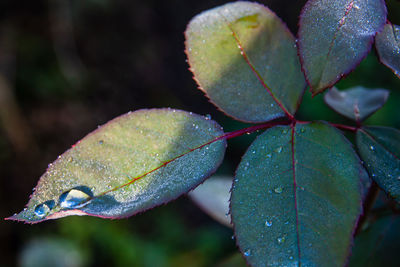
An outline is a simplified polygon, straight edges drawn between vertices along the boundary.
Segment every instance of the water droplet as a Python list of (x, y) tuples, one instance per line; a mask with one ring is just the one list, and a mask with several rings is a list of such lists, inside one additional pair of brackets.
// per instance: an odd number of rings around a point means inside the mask
[(278, 243), (281, 244), (285, 242), (285, 238), (283, 235), (282, 237), (278, 237), (277, 240)]
[(282, 151), (282, 147), (281, 146), (277, 148), (276, 147), (275, 152), (280, 153)]
[(282, 132), (282, 134), (287, 134), (287, 130), (285, 128)]
[(54, 206), (55, 206), (55, 204), (54, 200), (50, 200), (36, 206), (34, 211), (37, 217), (42, 218), (49, 214), (49, 213)]
[(370, 146), (370, 150), (374, 151), (375, 150), (374, 146)]
[(206, 120), (211, 120), (211, 115), (210, 114), (206, 114), (205, 117)]
[(246, 256), (247, 257), (251, 255), (251, 250), (249, 249), (244, 252), (244, 256)]
[(270, 106), (273, 107), (274, 107), (274, 104), (272, 102)]
[(282, 187), (278, 187), (274, 189), (274, 192), (278, 194), (282, 193), (283, 192), (283, 188)]
[(103, 140), (98, 140), (100, 141), (97, 143), (102, 144), (105, 142)]
[(87, 204), (89, 200), (93, 197), (93, 195), (91, 191), (88, 187), (82, 186), (80, 186), (67, 191), (60, 195), (59, 200), (59, 204), (61, 208), (78, 208), (82, 207)]
[(396, 180), (400, 180), (400, 176), (396, 178), (398, 179)]
[(271, 158), (273, 156), (271, 154), (267, 154), (266, 156), (267, 158)]
[(301, 128), (300, 132), (303, 133), (306, 131), (305, 128)]
[(292, 260), (293, 260), (293, 256), (290, 256), (289, 259)]
[(271, 227), (272, 225), (272, 221), (270, 221), (266, 220), (265, 223), (265, 224), (267, 227)]

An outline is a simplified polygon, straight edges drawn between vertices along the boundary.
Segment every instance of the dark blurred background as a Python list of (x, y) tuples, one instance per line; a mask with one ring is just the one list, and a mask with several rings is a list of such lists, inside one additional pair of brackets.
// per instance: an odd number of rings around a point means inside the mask
[[(197, 88), (185, 61), (183, 32), (190, 19), (199, 12), (229, 2), (223, 1), (148, 0), (144, 1), (100, 0), (44, 0), (30, 1), (1, 0), (0, 6), (0, 218), (8, 217), (23, 208), (39, 178), (49, 164), (72, 145), (98, 126), (117, 116), (132, 110), (156, 107), (171, 107), (210, 115), (229, 132), (246, 126), (229, 118), (217, 111)], [(231, 230), (213, 221), (185, 196), (176, 201), (128, 219), (112, 221), (86, 217), (70, 217), (33, 225), (0, 220), (0, 266), (54, 266), (55, 261), (62, 266), (214, 266), (235, 254), (236, 249)], [(361, 84), (367, 87), (388, 88), (392, 95), (384, 108), (370, 118), (367, 123), (400, 127), (400, 82), (391, 71), (379, 63), (373, 50), (356, 71), (338, 84), (339, 89)], [(312, 99), (307, 91), (298, 114), (301, 119), (320, 119), (351, 124), (327, 108), (319, 95)], [(268, 6), (284, 20), (293, 33), (297, 33), (297, 19), (305, 0), (265, 0), (260, 2)], [(241, 156), (255, 136), (251, 135), (230, 140), (226, 158), (218, 173), (232, 176)], [(388, 0), (389, 18), (393, 23), (400, 24), (400, 2)]]

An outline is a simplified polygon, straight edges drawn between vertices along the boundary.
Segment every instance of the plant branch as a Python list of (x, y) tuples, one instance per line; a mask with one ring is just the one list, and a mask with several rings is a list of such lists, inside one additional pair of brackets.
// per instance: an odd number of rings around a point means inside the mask
[(339, 129), (348, 131), (355, 132), (361, 127), (359, 126), (355, 127), (353, 126), (345, 125), (341, 124), (329, 123), (330, 125)]

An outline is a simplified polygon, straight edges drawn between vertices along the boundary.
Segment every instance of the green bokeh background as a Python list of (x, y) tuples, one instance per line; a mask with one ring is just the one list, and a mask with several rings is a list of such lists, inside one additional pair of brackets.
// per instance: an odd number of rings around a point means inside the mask
[[(0, 217), (5, 218), (24, 207), (38, 179), (50, 162), (76, 142), (98, 126), (117, 116), (132, 110), (156, 107), (171, 107), (203, 114), (209, 114), (228, 131), (239, 129), (248, 125), (229, 119), (208, 102), (193, 80), (185, 61), (183, 32), (190, 19), (199, 12), (229, 2), (206, 0), (196, 1), (174, 0), (157, 1), (89, 0), (50, 0), (26, 1), (3, 0), (0, 4)], [(231, 230), (213, 221), (185, 196), (173, 202), (128, 219), (112, 220), (84, 217), (69, 217), (36, 225), (32, 225), (0, 220), (0, 266), (57, 266), (85, 266), (214, 266), (225, 261), (225, 266), (234, 266), (228, 258), (237, 252)], [(386, 105), (365, 123), (400, 127), (400, 80), (388, 69), (379, 63), (373, 50), (356, 70), (338, 84), (339, 89), (359, 85), (372, 88), (387, 88), (392, 92)], [(340, 123), (351, 124), (324, 105), (320, 94), (312, 99), (308, 91), (298, 113), (298, 119), (310, 120), (319, 119)], [(265, 0), (260, 2), (267, 5), (285, 21), (293, 32), (297, 32), (297, 19), (305, 0)], [(235, 168), (246, 148), (254, 138), (255, 133), (230, 140), (226, 158), (218, 173), (233, 176)], [(393, 23), (400, 24), (400, 1), (388, 0), (389, 18)], [(72, 255), (64, 260), (56, 255)]]

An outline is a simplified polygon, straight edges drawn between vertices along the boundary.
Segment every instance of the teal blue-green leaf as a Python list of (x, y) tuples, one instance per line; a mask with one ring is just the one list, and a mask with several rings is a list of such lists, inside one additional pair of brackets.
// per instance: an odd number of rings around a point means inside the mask
[(388, 67), (400, 78), (400, 26), (387, 23), (384, 28), (383, 31), (377, 34), (375, 44), (378, 55), (381, 62)]
[(230, 190), (232, 186), (232, 177), (222, 176), (213, 176), (197, 187), (187, 195), (205, 212), (217, 221), (226, 226), (232, 227), (231, 223), (231, 219), (229, 213), (229, 208)]
[(388, 267), (398, 267), (399, 265), (400, 237), (400, 216), (389, 216), (380, 219), (370, 226), (364, 231), (359, 234), (355, 239), (355, 242), (349, 264), (350, 267), (377, 267), (381, 266)]
[(34, 222), (74, 215), (87, 215), (108, 218), (120, 218), (129, 216), (167, 202), (194, 188), (212, 174), (220, 164), (224, 155), (226, 144), (224, 138), (218, 139), (224, 133), (219, 125), (206, 117), (178, 110), (168, 109), (151, 109), (127, 113), (109, 122), (88, 135), (59, 157), (55, 162), (51, 164), (41, 178), (25, 209), (9, 219)]
[(334, 87), (327, 92), (324, 96), (324, 99), (327, 105), (340, 114), (348, 118), (358, 122), (362, 121), (371, 115), (378, 110), (385, 104), (387, 100), (389, 95), (389, 91), (385, 89), (367, 89), (361, 86), (357, 86), (346, 90), (339, 91)]
[(386, 8), (384, 0), (309, 0), (304, 7), (300, 16), (299, 29), (299, 53), (304, 73), (314, 95), (319, 93), (332, 86), (357, 66), (370, 50), (375, 36), (383, 27), (386, 21)]
[(204, 12), (193, 18), (185, 32), (186, 40), (186, 51), (191, 70), (195, 79), (212, 103), (225, 113), (239, 120), (250, 122), (262, 122), (285, 116), (284, 110), (290, 114), (294, 114), (298, 108), (305, 86), (305, 81), (300, 66), (294, 37), (278, 17), (269, 9), (257, 3), (240, 1), (221, 6)]
[(400, 132), (396, 129), (385, 127), (365, 127), (357, 131), (357, 145), (361, 158), (365, 163), (365, 165), (372, 179), (388, 194), (399, 202), (400, 202)]
[(343, 266), (346, 262), (352, 241), (352, 234), (358, 217), (361, 211), (361, 191), (360, 176), (362, 172), (362, 166), (351, 145), (339, 131), (329, 125), (318, 123), (298, 124), (294, 127), (286, 126), (271, 128), (257, 138), (245, 154), (237, 170), (232, 191), (231, 206), (231, 214), (238, 245), (250, 266)]

